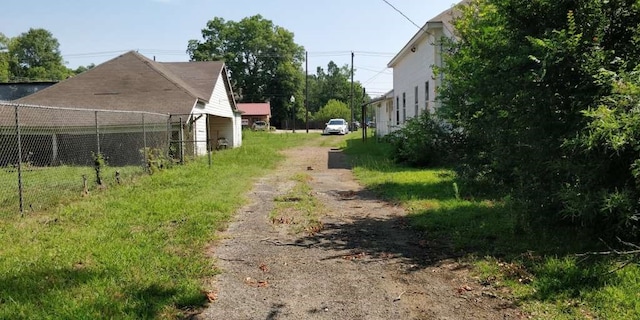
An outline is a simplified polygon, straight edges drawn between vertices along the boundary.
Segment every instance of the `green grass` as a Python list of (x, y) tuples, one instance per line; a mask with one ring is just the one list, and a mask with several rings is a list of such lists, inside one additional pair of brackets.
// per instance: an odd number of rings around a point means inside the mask
[[(278, 150), (303, 143), (309, 136), (301, 135), (244, 132), (244, 147), (215, 153), (213, 157), (213, 167), (208, 167), (206, 158), (150, 176), (145, 175), (121, 185), (113, 185), (105, 190), (94, 190), (86, 197), (78, 197), (74, 192), (68, 195), (62, 194), (56, 202), (63, 203), (44, 211), (29, 212), (23, 219), (16, 214), (4, 214), (0, 219), (0, 319), (84, 319), (105, 318), (124, 319), (177, 318), (187, 316), (189, 311), (204, 304), (203, 281), (218, 272), (206, 253), (206, 248), (216, 239), (217, 231), (223, 228), (231, 216), (246, 200), (242, 196), (252, 185), (253, 181), (275, 166), (282, 158)], [(60, 171), (76, 169), (60, 167)]]
[(351, 137), (343, 147), (353, 161), (355, 174), (364, 185), (388, 200), (399, 204), (408, 209), (411, 226), (421, 231), (429, 243), (447, 243), (439, 248), (445, 257), (454, 257), (472, 264), (479, 283), (496, 288), (501, 292), (508, 292), (507, 297), (535, 318), (544, 319), (640, 319), (640, 266), (633, 264), (621, 270), (615, 270), (621, 262), (612, 257), (583, 259), (575, 254), (603, 249), (600, 241), (591, 237), (583, 230), (561, 226), (533, 225), (522, 222), (516, 208), (509, 205), (509, 201), (504, 199), (481, 199), (472, 197), (464, 190), (458, 190), (454, 172), (445, 168), (435, 169), (418, 169), (405, 167), (392, 163), (389, 156), (391, 151), (388, 145), (371, 141), (364, 143)]
[[(87, 186), (90, 192), (96, 189), (96, 177), (93, 167), (81, 166), (60, 166), (58, 167), (26, 167), (22, 172), (24, 202), (25, 212), (44, 210), (79, 198), (83, 192), (83, 174), (87, 179)], [(18, 172), (16, 168), (0, 168), (0, 216), (19, 214)], [(129, 166), (125, 167), (106, 167), (103, 176), (105, 185), (116, 185), (115, 172), (119, 170), (123, 181), (129, 181), (139, 175), (144, 173), (141, 166)]]

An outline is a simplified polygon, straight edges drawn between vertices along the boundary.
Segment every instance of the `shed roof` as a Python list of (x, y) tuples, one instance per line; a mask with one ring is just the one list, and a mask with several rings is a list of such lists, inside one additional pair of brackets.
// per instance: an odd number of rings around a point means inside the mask
[(266, 102), (264, 103), (238, 103), (237, 106), (240, 111), (243, 112), (243, 115), (254, 116), (258, 116), (271, 115), (270, 102)]

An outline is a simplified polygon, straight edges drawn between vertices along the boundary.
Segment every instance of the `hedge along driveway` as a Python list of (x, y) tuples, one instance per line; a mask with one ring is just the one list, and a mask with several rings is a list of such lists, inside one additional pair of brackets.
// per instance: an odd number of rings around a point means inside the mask
[(2, 215), (0, 219), (0, 318), (23, 319), (42, 318), (114, 318), (125, 319), (182, 317), (206, 302), (202, 289), (202, 280), (216, 273), (216, 269), (205, 255), (205, 247), (216, 238), (216, 230), (223, 228), (230, 217), (245, 201), (243, 196), (256, 178), (275, 166), (282, 158), (278, 150), (303, 143), (310, 136), (301, 134), (294, 135), (245, 132), (245, 145), (241, 148), (214, 153), (212, 168), (208, 167), (206, 158), (150, 176), (142, 176), (132, 182), (105, 190), (92, 192), (86, 197), (63, 204), (44, 212), (30, 212), (23, 219), (16, 215)]

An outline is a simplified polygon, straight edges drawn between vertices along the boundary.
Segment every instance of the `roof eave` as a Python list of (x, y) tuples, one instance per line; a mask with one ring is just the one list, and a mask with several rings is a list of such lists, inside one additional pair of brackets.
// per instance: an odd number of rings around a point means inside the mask
[(404, 56), (408, 54), (415, 45), (420, 41), (429, 35), (433, 33), (432, 30), (434, 29), (438, 29), (442, 28), (442, 22), (429, 21), (424, 25), (398, 53), (392, 59), (387, 65), (388, 68), (393, 68)]

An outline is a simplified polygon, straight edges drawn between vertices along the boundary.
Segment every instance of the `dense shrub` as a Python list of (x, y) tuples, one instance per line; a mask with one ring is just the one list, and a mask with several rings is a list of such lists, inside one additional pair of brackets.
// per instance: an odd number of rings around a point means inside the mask
[(529, 221), (541, 218), (554, 222), (569, 222), (581, 227), (592, 227), (598, 234), (613, 233), (632, 235), (637, 219), (640, 177), (640, 124), (638, 97), (638, 74), (633, 72), (640, 62), (640, 7), (636, 0), (536, 0), (524, 1), (502, 0), (472, 0), (470, 7), (462, 8), (460, 18), (455, 21), (457, 41), (449, 43), (442, 72), (445, 80), (439, 94), (444, 106), (438, 114), (467, 135), (464, 151), (460, 157), (459, 176), (469, 181), (482, 182), (511, 196)]
[(403, 128), (393, 132), (384, 138), (393, 146), (393, 156), (395, 161), (421, 167), (450, 165), (456, 156), (456, 151), (460, 147), (462, 140), (462, 134), (454, 129), (447, 123), (439, 119), (431, 113), (426, 112), (416, 118), (410, 119)]

